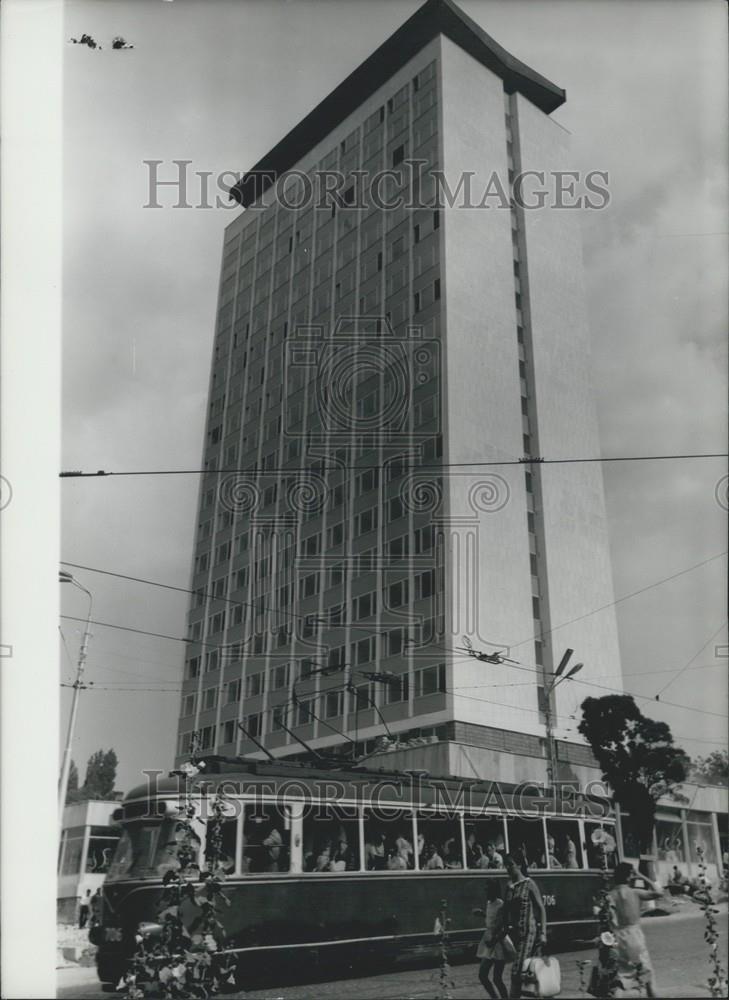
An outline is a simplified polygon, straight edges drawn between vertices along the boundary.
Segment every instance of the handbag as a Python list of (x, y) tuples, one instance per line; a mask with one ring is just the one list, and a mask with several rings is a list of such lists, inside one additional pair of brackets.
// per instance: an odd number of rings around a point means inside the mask
[(537, 956), (527, 960), (524, 964), (524, 970), (522, 976), (522, 995), (526, 997), (549, 998), (557, 996), (561, 989), (561, 973), (558, 960), (553, 956), (541, 957)]

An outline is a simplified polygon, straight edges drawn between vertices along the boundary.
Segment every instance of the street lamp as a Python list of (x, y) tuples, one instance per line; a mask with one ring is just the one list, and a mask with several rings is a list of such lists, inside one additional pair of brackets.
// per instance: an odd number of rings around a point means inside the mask
[(65, 571), (59, 571), (59, 583), (70, 583), (85, 593), (89, 599), (88, 612), (78, 658), (76, 676), (73, 686), (73, 696), (59, 783), (59, 821), (62, 829), (64, 811), (70, 771), (72, 744), (80, 693), (83, 688), (82, 680), (90, 635), (90, 625), (92, 613), (93, 598), (91, 592), (83, 586), (69, 573)]
[(555, 743), (550, 699), (552, 693), (559, 684), (570, 679), (582, 669), (584, 663), (576, 663), (565, 675), (564, 671), (570, 658), (574, 651), (568, 648), (564, 654), (552, 677), (551, 683), (544, 688), (546, 729), (548, 749), (548, 758), (547, 771), (549, 788), (554, 787), (556, 764)]

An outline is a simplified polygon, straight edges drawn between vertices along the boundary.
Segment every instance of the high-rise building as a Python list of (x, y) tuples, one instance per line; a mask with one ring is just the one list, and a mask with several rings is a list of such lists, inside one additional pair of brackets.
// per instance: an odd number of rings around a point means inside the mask
[(570, 181), (569, 136), (549, 115), (564, 102), (565, 93), (503, 50), (449, 0), (430, 0), (247, 173), (232, 192), (245, 209), (225, 231), (193, 575), (189, 650), (186, 658), (177, 754), (188, 752), (192, 731), (201, 731), (203, 748), (225, 753), (296, 755), (310, 747), (369, 750), (378, 736), (431, 736), (487, 749), (494, 778), (535, 776), (535, 757), (543, 760), (547, 710), (565, 762), (589, 763), (571, 717), (589, 689), (570, 681), (545, 694), (567, 645), (585, 665), (579, 678), (617, 689), (622, 687), (600, 462), (547, 464), (537, 459), (596, 458), (600, 453), (590, 371), (578, 212), (562, 207)]

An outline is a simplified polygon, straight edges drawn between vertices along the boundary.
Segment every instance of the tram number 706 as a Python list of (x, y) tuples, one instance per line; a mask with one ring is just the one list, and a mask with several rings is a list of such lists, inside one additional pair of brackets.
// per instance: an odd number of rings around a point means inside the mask
[(556, 896), (553, 894), (543, 894), (542, 899), (545, 907), (552, 907), (556, 906)]

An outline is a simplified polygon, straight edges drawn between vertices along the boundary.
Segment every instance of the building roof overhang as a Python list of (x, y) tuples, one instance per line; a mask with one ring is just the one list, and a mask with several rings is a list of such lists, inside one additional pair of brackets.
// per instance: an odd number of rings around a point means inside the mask
[(251, 205), (274, 183), (277, 177), (289, 170), (307, 153), (432, 40), (441, 33), (501, 78), (508, 93), (518, 92), (548, 115), (567, 99), (564, 91), (506, 51), (451, 0), (428, 0), (417, 11), (267, 153), (230, 191), (231, 197), (244, 207)]

